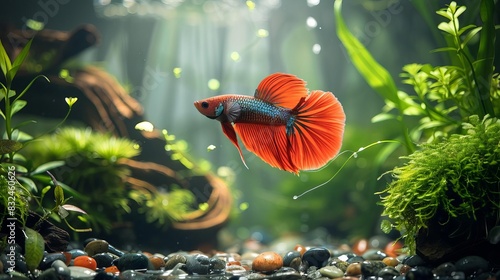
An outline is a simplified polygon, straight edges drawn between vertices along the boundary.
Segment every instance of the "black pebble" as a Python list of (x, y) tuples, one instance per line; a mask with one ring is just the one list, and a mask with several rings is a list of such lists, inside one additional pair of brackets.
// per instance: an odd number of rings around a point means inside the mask
[(304, 253), (302, 257), (303, 262), (308, 262), (309, 266), (314, 266), (318, 268), (320, 268), (326, 266), (330, 257), (330, 252), (325, 248), (311, 248)]
[(440, 277), (445, 276), (451, 276), (451, 273), (456, 270), (455, 266), (454, 264), (450, 262), (446, 262), (441, 264), (433, 270), (433, 272), (436, 276)]
[(387, 266), (386, 265), (386, 264), (381, 261), (365, 261), (361, 263), (361, 272), (364, 277), (373, 276), (379, 275), (378, 274), (380, 270)]
[(127, 253), (120, 257), (120, 258), (113, 261), (113, 265), (114, 263), (120, 271), (130, 270), (134, 270), (147, 269), (149, 265), (149, 261), (147, 257), (143, 254), (139, 253)]
[(97, 268), (104, 268), (108, 267), (112, 265), (114, 259), (113, 258), (109, 253), (98, 253), (91, 257), (96, 261), (97, 265)]
[(44, 256), (38, 267), (41, 270), (45, 270), (51, 267), (52, 263), (56, 260), (60, 260), (64, 262), (66, 262), (66, 257), (63, 253), (59, 252), (55, 253), (50, 253)]
[(400, 274), (394, 267), (388, 266), (383, 268), (377, 273), (378, 277), (384, 280), (390, 280), (400, 275)]
[(193, 255), (187, 256), (186, 268), (188, 274), (192, 274), (207, 275), (209, 271), (210, 265), (210, 259), (205, 255), (199, 254), (195, 254), (197, 255)]
[(411, 256), (410, 256), (405, 259), (404, 258), (403, 264), (405, 264), (412, 267), (421, 266), (426, 264), (426, 262), (418, 255), (413, 255)]
[(433, 279), (433, 275), (432, 271), (429, 268), (421, 266), (419, 267), (415, 267), (411, 269), (407, 272), (406, 277), (406, 279), (411, 280), (431, 280)]
[(478, 273), (483, 272), (488, 270), (489, 266), (489, 265), (488, 261), (481, 257), (477, 256), (467, 256), (455, 262), (455, 266), (457, 271), (461, 271), (465, 273), (466, 275), (470, 275), (474, 273)]
[(286, 267), (290, 267), (293, 260), (298, 257), (299, 259), (301, 256), (300, 252), (296, 251), (290, 251), (286, 253), (283, 258), (283, 265)]
[(216, 257), (213, 257), (209, 259), (209, 268), (211, 273), (220, 273), (224, 271), (226, 267), (226, 262), (223, 260)]

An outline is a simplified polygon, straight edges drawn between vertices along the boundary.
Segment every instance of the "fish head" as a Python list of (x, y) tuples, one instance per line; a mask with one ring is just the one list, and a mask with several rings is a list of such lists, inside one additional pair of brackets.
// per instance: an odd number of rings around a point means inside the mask
[(211, 97), (213, 98), (209, 98), (197, 101), (194, 102), (194, 105), (199, 112), (209, 118), (213, 119), (217, 119), (221, 116), (224, 111), (224, 103), (222, 99), (218, 97)]

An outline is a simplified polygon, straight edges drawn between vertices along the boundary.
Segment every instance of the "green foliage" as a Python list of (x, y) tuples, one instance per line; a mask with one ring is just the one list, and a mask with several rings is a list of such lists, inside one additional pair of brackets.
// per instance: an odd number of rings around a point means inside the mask
[[(495, 40), (494, 9), (494, 0), (482, 0), (478, 9), (479, 15), (468, 16), (469, 22), (482, 22), (482, 26), (462, 24), (458, 18), (467, 13), (467, 8), (453, 1), (445, 8), (439, 9), (436, 13), (445, 20), (436, 26), (447, 45), (433, 51), (449, 54), (450, 64), (437, 66), (416, 63), (405, 65), (400, 76), (404, 84), (409, 86), (413, 92), (394, 89), (394, 82), (360, 42), (347, 29), (341, 15), (341, 0), (336, 0), (334, 8), (337, 24), (337, 33), (355, 66), (370, 86), (384, 99), (386, 104), (381, 113), (374, 117), (371, 122), (396, 121), (401, 127), (400, 141), (404, 143), (409, 155), (404, 157), (409, 163), (393, 170), (394, 180), (381, 194), (386, 194), (381, 203), (385, 208), (383, 214), (392, 219), (383, 221), (381, 227), (386, 233), (394, 228), (400, 231), (411, 252), (415, 252), (415, 236), (420, 229), (427, 227), (427, 223), (440, 208), (451, 218), (465, 216), (476, 219), (478, 212), (499, 214), (498, 192), (499, 173), (498, 169), (500, 125), (495, 117), (500, 115), (500, 100), (499, 75), (494, 73)], [(422, 11), (428, 2), (415, 1), (416, 7)], [(415, 148), (412, 143), (428, 142)], [(432, 22), (432, 18), (423, 14), (427, 22)]]
[[(348, 52), (350, 59), (369, 85), (384, 99), (386, 104), (381, 113), (373, 118), (373, 122), (392, 120), (398, 122), (401, 128), (401, 141), (410, 153), (415, 150), (414, 144), (424, 140), (432, 141), (435, 137), (455, 132), (459, 132), (461, 123), (469, 116), (476, 115), (482, 117), (487, 114), (493, 117), (500, 114), (498, 80), (498, 74), (493, 74), (493, 60), (494, 56), (495, 28), (493, 21), (493, 13), (484, 11), (492, 4), (492, 0), (482, 0), (481, 5), (481, 19), (484, 25), (479, 27), (471, 24), (460, 28), (459, 18), (466, 10), (466, 6), (458, 6), (454, 1), (447, 7), (436, 12), (447, 20), (438, 25), (448, 45), (434, 52), (450, 52), (452, 65), (438, 66), (433, 66), (426, 64), (411, 64), (404, 66), (401, 76), (405, 84), (412, 86), (414, 93), (409, 93), (396, 89), (395, 84), (385, 68), (378, 64), (365, 47), (348, 31), (341, 14), (341, 0), (336, 0), (334, 8), (337, 26), (337, 33), (339, 38)], [(477, 53), (473, 56), (469, 46), (477, 34), (481, 34)], [(418, 120), (415, 126), (414, 118)]]
[(432, 218), (439, 209), (443, 210), (452, 218), (461, 216), (476, 219), (479, 213), (496, 216), (500, 214), (499, 186), (500, 178), (500, 120), (485, 117), (482, 121), (478, 116), (472, 116), (469, 123), (462, 124), (466, 134), (453, 134), (449, 137), (433, 143), (422, 144), (419, 150), (406, 157), (407, 163), (401, 167), (397, 167), (391, 171), (395, 179), (384, 192), (378, 193), (383, 195), (381, 202), (385, 209), (383, 215), (387, 216), (393, 221), (390, 227), (388, 221), (382, 225), (386, 232), (393, 228), (403, 233), (403, 237), (411, 252), (415, 251), (414, 237), (421, 228), (426, 228), (428, 220)]
[[(69, 227), (76, 231), (82, 231), (72, 227), (66, 220), (68, 213), (59, 210), (67, 207), (68, 211), (75, 211), (86, 214), (85, 212), (77, 207), (66, 203), (68, 199), (64, 199), (64, 193), (61, 187), (51, 175), (47, 174), (50, 169), (61, 166), (62, 162), (44, 162), (36, 168), (33, 167), (32, 162), (20, 154), (23, 148), (27, 147), (35, 138), (21, 131), (20, 128), (35, 121), (29, 121), (14, 125), (14, 116), (18, 113), (27, 105), (26, 101), (21, 99), (38, 78), (48, 79), (44, 76), (36, 76), (19, 94), (11, 88), (13, 80), (28, 54), (32, 41), (30, 40), (12, 63), (0, 41), (0, 66), (5, 83), (0, 83), (0, 101), (4, 101), (4, 108), (0, 110), (0, 114), (4, 120), (5, 128), (0, 144), (0, 210), (0, 225), (9, 218), (18, 222), (24, 228), (26, 265), (32, 271), (37, 267), (42, 259), (45, 246), (43, 237), (37, 232), (39, 224), (56, 213), (58, 219), (64, 220)], [(50, 186), (44, 187), (40, 197), (36, 196), (39, 184), (51, 183), (55, 186), (54, 194), (57, 199), (55, 206), (51, 209), (42, 204), (44, 195), (50, 190)], [(30, 210), (41, 212), (42, 216), (37, 223), (30, 228), (25, 225)], [(61, 122), (62, 123), (66, 120), (77, 98), (73, 98), (66, 116)]]
[[(41, 137), (38, 141), (34, 141), (28, 148), (23, 151), (26, 157), (32, 159), (32, 164), (36, 166), (46, 162), (63, 162), (52, 172), (72, 188), (65, 186), (66, 190), (81, 207), (88, 210), (88, 215), (83, 219), (90, 223), (97, 231), (103, 228), (108, 229), (113, 220), (130, 211), (127, 195), (127, 190), (125, 179), (130, 173), (129, 168), (120, 162), (140, 154), (139, 146), (135, 142), (122, 138), (118, 138), (108, 134), (94, 132), (89, 129), (66, 127), (60, 129), (55, 133)], [(54, 198), (58, 202), (57, 193)], [(110, 214), (102, 216), (102, 212)], [(79, 219), (84, 218), (80, 215)]]
[(45, 247), (44, 239), (38, 232), (29, 228), (25, 228), (24, 232), (26, 236), (25, 247), (25, 258), (26, 264), (29, 270), (33, 272), (36, 269), (43, 258), (43, 254)]
[[(141, 186), (127, 183), (127, 177), (132, 173), (125, 161), (136, 156), (141, 152), (138, 144), (128, 139), (115, 137), (109, 134), (94, 132), (90, 129), (65, 127), (50, 135), (45, 136), (34, 142), (25, 152), (26, 157), (32, 158), (35, 165), (48, 161), (62, 161), (63, 165), (57, 168), (52, 172), (73, 188), (67, 190), (78, 204), (89, 212), (85, 219), (89, 222), (96, 231), (109, 230), (113, 222), (119, 220), (126, 214), (131, 212), (131, 202), (135, 202), (138, 207), (138, 213), (143, 214), (148, 223), (156, 223), (160, 226), (168, 226), (170, 222), (182, 220), (185, 216), (193, 211), (194, 195), (188, 190), (173, 186), (167, 192), (157, 188), (145, 182)], [(187, 156), (187, 145), (185, 141), (175, 140), (175, 136), (163, 131), (167, 143), (166, 148), (172, 155), (172, 159), (177, 160), (189, 169), (185, 174), (177, 173), (172, 175), (182, 179), (193, 175), (193, 170), (201, 172), (207, 168), (206, 164), (199, 165)]]
[(148, 223), (156, 223), (163, 226), (167, 225), (172, 221), (179, 221), (183, 220), (185, 215), (193, 210), (191, 206), (195, 201), (193, 194), (188, 190), (176, 188), (168, 192), (164, 192), (153, 190), (141, 189), (143, 190), (132, 190), (129, 195), (135, 201), (140, 205), (139, 213), (145, 214), (145, 218)]

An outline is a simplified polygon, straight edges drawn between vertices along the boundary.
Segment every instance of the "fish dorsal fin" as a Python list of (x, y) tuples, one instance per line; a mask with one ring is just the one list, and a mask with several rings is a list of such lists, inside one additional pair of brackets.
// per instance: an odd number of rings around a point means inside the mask
[(262, 80), (256, 90), (254, 97), (281, 107), (292, 109), (296, 106), (300, 99), (307, 96), (308, 92), (305, 81), (302, 80), (293, 75), (281, 73), (275, 73), (268, 76)]

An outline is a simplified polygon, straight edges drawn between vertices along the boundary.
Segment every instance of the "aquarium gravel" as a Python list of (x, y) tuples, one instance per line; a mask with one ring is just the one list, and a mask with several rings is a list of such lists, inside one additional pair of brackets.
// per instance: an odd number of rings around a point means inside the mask
[[(377, 240), (387, 241), (375, 246), (369, 245), (377, 243), (362, 239), (350, 245), (346, 244), (318, 246), (311, 247), (298, 244), (279, 252), (267, 246), (260, 246), (258, 250), (252, 251), (243, 248), (239, 253), (233, 250), (208, 252), (194, 251), (181, 251), (166, 253), (138, 251), (121, 251), (104, 240), (92, 238), (79, 245), (72, 243), (66, 252), (45, 253), (37, 269), (29, 272), (20, 249), (15, 251), (14, 258), (6, 253), (1, 254), (1, 270), (0, 279), (170, 279), (219, 279), (242, 279), (381, 279), (498, 279), (500, 272), (492, 263), (479, 256), (466, 256), (454, 262), (436, 263), (428, 263), (417, 255), (400, 254), (401, 244), (383, 237)], [(16, 263), (12, 267), (11, 259)]]

